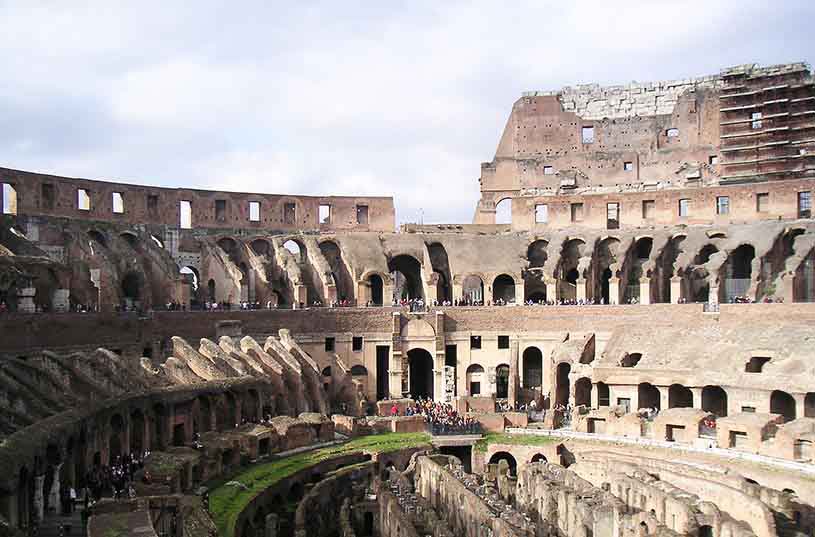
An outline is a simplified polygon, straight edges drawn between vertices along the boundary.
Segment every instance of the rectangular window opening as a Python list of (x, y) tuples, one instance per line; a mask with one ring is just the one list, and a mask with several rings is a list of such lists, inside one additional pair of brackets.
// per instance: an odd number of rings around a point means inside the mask
[(329, 224), (331, 221), (331, 206), (327, 204), (319, 204), (319, 224)]
[(798, 218), (811, 218), (812, 214), (811, 201), (811, 191), (805, 191), (801, 192), (798, 192)]
[(634, 167), (633, 162), (624, 162), (624, 171), (633, 171)]
[(359, 336), (354, 336), (352, 339), (352, 351), (357, 352), (359, 352), (363, 350), (363, 337)]
[(335, 337), (326, 337), (325, 340), (325, 351), (328, 352), (334, 352), (335, 350)]
[(643, 200), (642, 205), (642, 219), (653, 219), (655, 215), (655, 200)]
[(716, 201), (716, 211), (717, 215), (724, 215), (729, 214), (729, 196), (717, 196)]
[(582, 144), (589, 144), (594, 142), (594, 126), (583, 126), (581, 130)]
[(719, 157), (716, 155), (712, 155), (710, 156), (709, 157), (709, 165), (717, 165), (719, 162)]
[(90, 199), (89, 192), (84, 189), (77, 189), (77, 207), (79, 210), (88, 211), (90, 210)]
[(481, 347), (481, 336), (471, 336), (470, 339), (470, 345), (471, 349), (480, 349)]
[(571, 213), (571, 222), (581, 222), (584, 216), (583, 213), (583, 203), (572, 203), (570, 207)]
[(751, 116), (752, 121), (751, 125), (752, 129), (756, 130), (762, 128), (763, 123), (761, 120), (762, 116), (762, 112), (753, 112)]
[(498, 338), (498, 349), (509, 349), (510, 345), (509, 336), (507, 335), (499, 335)]
[(118, 192), (112, 192), (112, 212), (115, 214), (124, 214), (124, 203), (122, 194)]
[(688, 217), (690, 208), (690, 199), (679, 199), (679, 217)]
[(189, 201), (183, 200), (179, 202), (180, 221), (179, 219), (180, 227), (183, 229), (192, 229), (192, 221), (191, 202)]
[(284, 203), (283, 208), (283, 220), (284, 224), (289, 225), (295, 225), (296, 221), (296, 207), (295, 203)]
[(13, 185), (9, 183), (2, 183), (2, 213), (9, 215), (16, 215), (18, 204), (17, 192)]
[(147, 208), (148, 212), (152, 215), (158, 215), (158, 195), (152, 194), (147, 194)]
[(544, 204), (537, 204), (535, 207), (535, 223), (548, 223), (548, 205)]
[(756, 208), (757, 212), (765, 213), (769, 211), (769, 193), (756, 193)]
[(666, 130), (666, 135), (668, 138), (679, 137), (680, 133), (679, 129), (677, 128), (670, 128)]
[(41, 198), (42, 208), (48, 210), (53, 210), (55, 206), (55, 195), (54, 184), (45, 183), (41, 185)]
[(249, 221), (254, 222), (260, 222), (260, 202), (254, 201), (249, 201)]
[(368, 205), (356, 205), (356, 218), (358, 224), (367, 225), (369, 222), (369, 210)]
[(552, 175), (554, 174), (554, 170), (553, 166), (545, 165), (543, 169), (544, 175)]
[(607, 204), (607, 229), (619, 229), (620, 224), (619, 221), (619, 203), (614, 202)]
[(215, 218), (217, 222), (226, 222), (226, 200), (215, 200)]

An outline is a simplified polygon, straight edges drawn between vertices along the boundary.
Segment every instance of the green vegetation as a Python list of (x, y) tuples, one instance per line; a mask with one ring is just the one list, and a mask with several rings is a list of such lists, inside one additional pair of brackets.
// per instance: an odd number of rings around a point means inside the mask
[(275, 483), (311, 466), (326, 460), (356, 453), (381, 453), (429, 445), (429, 435), (422, 433), (390, 433), (360, 437), (343, 444), (298, 454), (271, 462), (255, 465), (231, 477), (230, 481), (236, 481), (243, 484), (246, 488), (222, 484), (210, 492), (210, 511), (221, 537), (230, 537), (234, 535), (236, 521), (239, 515), (254, 498)]
[(530, 435), (520, 434), (514, 435), (506, 433), (488, 433), (475, 444), (475, 451), (482, 452), (486, 452), (489, 444), (497, 443), (501, 444), (531, 446), (543, 446), (555, 442), (555, 438), (544, 436)]

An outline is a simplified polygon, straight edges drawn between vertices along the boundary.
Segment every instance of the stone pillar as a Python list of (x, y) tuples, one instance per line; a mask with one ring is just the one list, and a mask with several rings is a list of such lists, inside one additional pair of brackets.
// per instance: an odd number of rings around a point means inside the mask
[(388, 306), (392, 305), (394, 288), (393, 283), (392, 283), (383, 282), (383, 306)]
[(363, 306), (372, 300), (371, 294), (370, 287), (369, 283), (365, 281), (357, 281), (357, 287), (356, 298), (358, 306)]
[(522, 278), (519, 283), (515, 283), (514, 288), (515, 304), (523, 304), (525, 299), (524, 294), (524, 284)]
[(546, 293), (547, 301), (554, 301), (558, 300), (557, 291), (557, 281), (546, 281)]
[(620, 304), (620, 279), (617, 277), (612, 277), (609, 282), (609, 304)]
[(576, 284), (576, 300), (585, 300), (587, 295), (586, 290), (587, 284), (587, 280), (581, 277), (577, 279)]
[(695, 387), (691, 387), (690, 389), (692, 393), (693, 398), (692, 403), (693, 408), (702, 409), (702, 388)]
[(777, 294), (783, 297), (784, 303), (791, 303), (794, 301), (794, 297), (795, 277), (794, 273), (786, 273), (781, 275), (781, 288)]
[(593, 383), (590, 398), (591, 396), (591, 408), (595, 409), (599, 407), (599, 389), (597, 383)]
[(519, 381), (519, 341), (516, 339), (512, 339), (510, 343), (510, 368), (509, 377), (508, 396), (509, 404), (516, 408), (518, 403)]
[(307, 301), (307, 290), (306, 286), (302, 285), (295, 285), (294, 288), (293, 309), (299, 309), (301, 303), (308, 306)]
[(452, 299), (454, 303), (463, 299), (463, 283), (455, 283), (455, 280), (452, 286), (452, 292), (453, 294)]
[(651, 304), (651, 278), (645, 276), (639, 279), (640, 293), (640, 304)]
[(36, 289), (32, 287), (18, 289), (17, 310), (21, 313), (33, 313), (36, 311), (36, 307), (34, 303), (34, 297), (36, 293)]
[(325, 286), (325, 295), (326, 305), (330, 305), (330, 304), (339, 300), (337, 293), (337, 287), (333, 284), (329, 284)]
[(53, 478), (50, 492), (48, 490), (49, 496), (49, 503), (48, 501), (49, 508), (58, 514), (62, 513), (61, 497), (60, 492), (60, 471), (63, 464), (62, 462), (54, 467), (53, 472)]
[(44, 475), (40, 475), (34, 477), (34, 496), (33, 501), (35, 520), (41, 522), (44, 517), (44, 492), (43, 490), (45, 477)]
[(716, 285), (711, 284), (709, 287), (708, 300), (709, 304), (718, 304), (719, 300), (718, 293), (720, 288)]
[(667, 410), (669, 407), (669, 389), (667, 388), (655, 386), (660, 394), (660, 410)]
[(674, 276), (670, 278), (670, 303), (677, 304), (680, 302), (681, 296), (681, 284), (682, 278), (678, 276)]
[(796, 419), (804, 417), (805, 413), (805, 400), (806, 394), (802, 393), (792, 394), (796, 404)]
[(70, 290), (68, 289), (56, 289), (52, 295), (52, 307), (53, 311), (58, 312), (67, 312), (70, 307), (70, 300), (69, 302)]

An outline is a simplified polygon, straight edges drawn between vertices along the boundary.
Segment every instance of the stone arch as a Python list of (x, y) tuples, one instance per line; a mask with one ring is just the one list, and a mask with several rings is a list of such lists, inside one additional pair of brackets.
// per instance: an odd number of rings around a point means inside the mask
[(544, 455), (540, 453), (536, 453), (531, 457), (530, 462), (531, 463), (539, 463), (541, 462), (546, 463), (549, 461), (548, 460), (545, 455)]
[(543, 363), (543, 356), (541, 351), (538, 347), (530, 346), (525, 349), (522, 355), (522, 369), (523, 387), (529, 389), (541, 389), (542, 385)]
[(493, 304), (499, 301), (502, 301), (506, 303), (514, 303), (516, 298), (515, 293), (515, 282), (511, 275), (505, 274), (501, 274), (495, 278), (492, 284), (492, 296)]
[(469, 396), (481, 395), (485, 387), (484, 368), (479, 364), (471, 364), (466, 370), (465, 374), (466, 376), (466, 384)]
[(623, 303), (628, 303), (634, 300), (641, 301), (640, 290), (640, 279), (644, 277), (650, 277), (652, 274), (646, 273), (645, 266), (649, 260), (653, 249), (654, 237), (644, 236), (636, 239), (632, 244), (628, 251), (624, 265), (622, 285), (623, 286), (621, 299)]
[(693, 408), (693, 394), (690, 389), (680, 384), (673, 384), (669, 386), (668, 395), (668, 408)]
[(565, 300), (574, 300), (576, 297), (576, 286), (579, 278), (584, 276), (580, 271), (579, 265), (586, 243), (582, 238), (567, 238), (562, 245), (556, 271), (558, 282), (558, 298)]
[(452, 280), (448, 256), (445, 248), (440, 242), (434, 242), (427, 245), (430, 262), (433, 272), (437, 275), (438, 281), (436, 288), (436, 295), (433, 297), (440, 303), (448, 300), (452, 300), (452, 288), (451, 284)]
[(367, 271), (362, 276), (361, 281), (366, 282), (369, 289), (369, 299), (372, 305), (377, 306), (381, 306), (385, 304), (384, 287), (386, 281), (388, 281), (388, 278), (382, 274), (376, 271)]
[(540, 239), (531, 242), (527, 249), (527, 254), (528, 268), (523, 272), (524, 288), (524, 301), (543, 302), (547, 301), (547, 291), (545, 274), (543, 269), (548, 257), (548, 241)]
[(718, 417), (725, 417), (728, 413), (728, 399), (726, 391), (721, 386), (707, 385), (702, 389), (702, 410), (714, 414)]
[(476, 274), (469, 274), (463, 279), (462, 292), (462, 299), (466, 305), (480, 304), (484, 302), (484, 287), (483, 278)]
[(124, 231), (119, 234), (119, 237), (127, 243), (131, 248), (135, 250), (139, 247), (140, 243), (139, 238), (137, 234), (131, 231)]
[(293, 256), (298, 264), (302, 264), (306, 262), (307, 258), (307, 250), (305, 245), (299, 238), (294, 237), (284, 239), (281, 246)]
[(179, 274), (181, 274), (182, 280), (186, 285), (189, 285), (190, 307), (198, 307), (201, 302), (201, 290), (202, 292), (200, 274), (197, 268), (189, 265), (185, 265), (179, 269)]
[(407, 352), (409, 368), (409, 372), (410, 394), (415, 398), (421, 397), (433, 399), (434, 395), (434, 369), (433, 358), (427, 350), (420, 348), (415, 348)]
[(729, 253), (726, 261), (720, 270), (719, 300), (723, 302), (730, 302), (741, 296), (747, 296), (750, 292), (752, 286), (753, 276), (752, 264), (756, 256), (755, 246), (748, 244), (742, 244)]
[(651, 383), (643, 382), (638, 385), (638, 409), (649, 408), (654, 408), (660, 411), (661, 407), (661, 399), (659, 389)]
[(355, 295), (353, 287), (353, 280), (346, 264), (343, 258), (341, 249), (337, 243), (333, 240), (328, 239), (320, 242), (319, 247), (322, 254), (329, 266), (336, 290), (338, 301), (348, 300), (353, 302)]
[(571, 372), (571, 364), (567, 362), (561, 362), (556, 366), (555, 399), (555, 405), (565, 405), (569, 404), (570, 384), (569, 376)]
[(250, 241), (250, 249), (257, 255), (262, 257), (266, 257), (270, 255), (273, 251), (273, 247), (267, 239), (258, 238)]
[(87, 232), (89, 237), (101, 247), (107, 249), (109, 241), (106, 235), (101, 231), (96, 229), (92, 229)]
[(499, 451), (492, 454), (489, 460), (488, 464), (494, 464), (498, 465), (502, 461), (506, 461), (508, 466), (509, 474), (511, 476), (517, 476), (517, 462), (515, 458), (511, 453), (504, 451)]
[(586, 377), (580, 377), (575, 383), (575, 406), (584, 406), (591, 407), (591, 403), (592, 383), (590, 378)]
[(399, 300), (417, 298), (424, 298), (424, 293), (421, 273), (422, 267), (420, 262), (414, 257), (408, 254), (400, 254), (390, 259), (388, 263), (388, 268), (392, 275), (392, 279), (394, 283), (394, 299)]
[(512, 198), (508, 197), (503, 198), (498, 200), (495, 204), (495, 224), (512, 224)]
[(619, 238), (611, 236), (607, 236), (597, 243), (592, 261), (594, 278), (593, 287), (593, 297), (597, 302), (601, 301), (606, 304), (610, 303), (611, 294), (610, 289), (611, 283), (611, 279), (617, 276), (617, 269), (613, 267), (618, 266), (617, 250), (620, 244)]
[(775, 390), (771, 392), (770, 399), (770, 413), (782, 415), (785, 423), (796, 419), (796, 402), (792, 395), (786, 392), (779, 390)]

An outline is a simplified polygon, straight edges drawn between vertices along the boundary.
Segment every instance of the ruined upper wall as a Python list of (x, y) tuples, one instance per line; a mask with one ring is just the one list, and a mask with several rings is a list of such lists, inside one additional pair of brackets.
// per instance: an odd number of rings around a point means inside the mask
[[(815, 82), (806, 64), (800, 63), (766, 67), (748, 65), (727, 69), (717, 75), (673, 81), (603, 87), (595, 84), (567, 87), (555, 92), (528, 92), (515, 102), (492, 162), (482, 163), (480, 182), (482, 196), (473, 219), (476, 224), (495, 223), (495, 205), (506, 198), (513, 200), (513, 215), (526, 216), (526, 206), (514, 203), (517, 198), (633, 193), (669, 189), (689, 189), (815, 177)], [(516, 229), (531, 229), (528, 217), (512, 226)], [(678, 214), (667, 223), (678, 222)]]
[[(4, 168), (0, 168), (0, 183), (9, 183), (16, 192), (16, 211), (18, 215), (35, 216), (48, 216), (132, 224), (155, 224), (180, 228), (182, 200), (191, 203), (191, 227), (212, 229), (237, 228), (276, 231), (393, 231), (395, 227), (395, 213), (392, 197), (299, 196), (210, 191), (191, 189), (154, 187), (56, 176)], [(319, 205), (330, 205), (330, 219), (328, 223), (319, 223)], [(79, 207), (80, 188), (89, 195), (89, 207), (86, 211)], [(250, 220), (250, 202), (259, 202), (259, 217), (257, 221)], [(114, 212), (114, 193), (120, 194), (123, 202), (123, 212)], [(294, 212), (287, 211), (287, 204), (294, 206)], [(0, 206), (5, 194), (0, 189)]]

